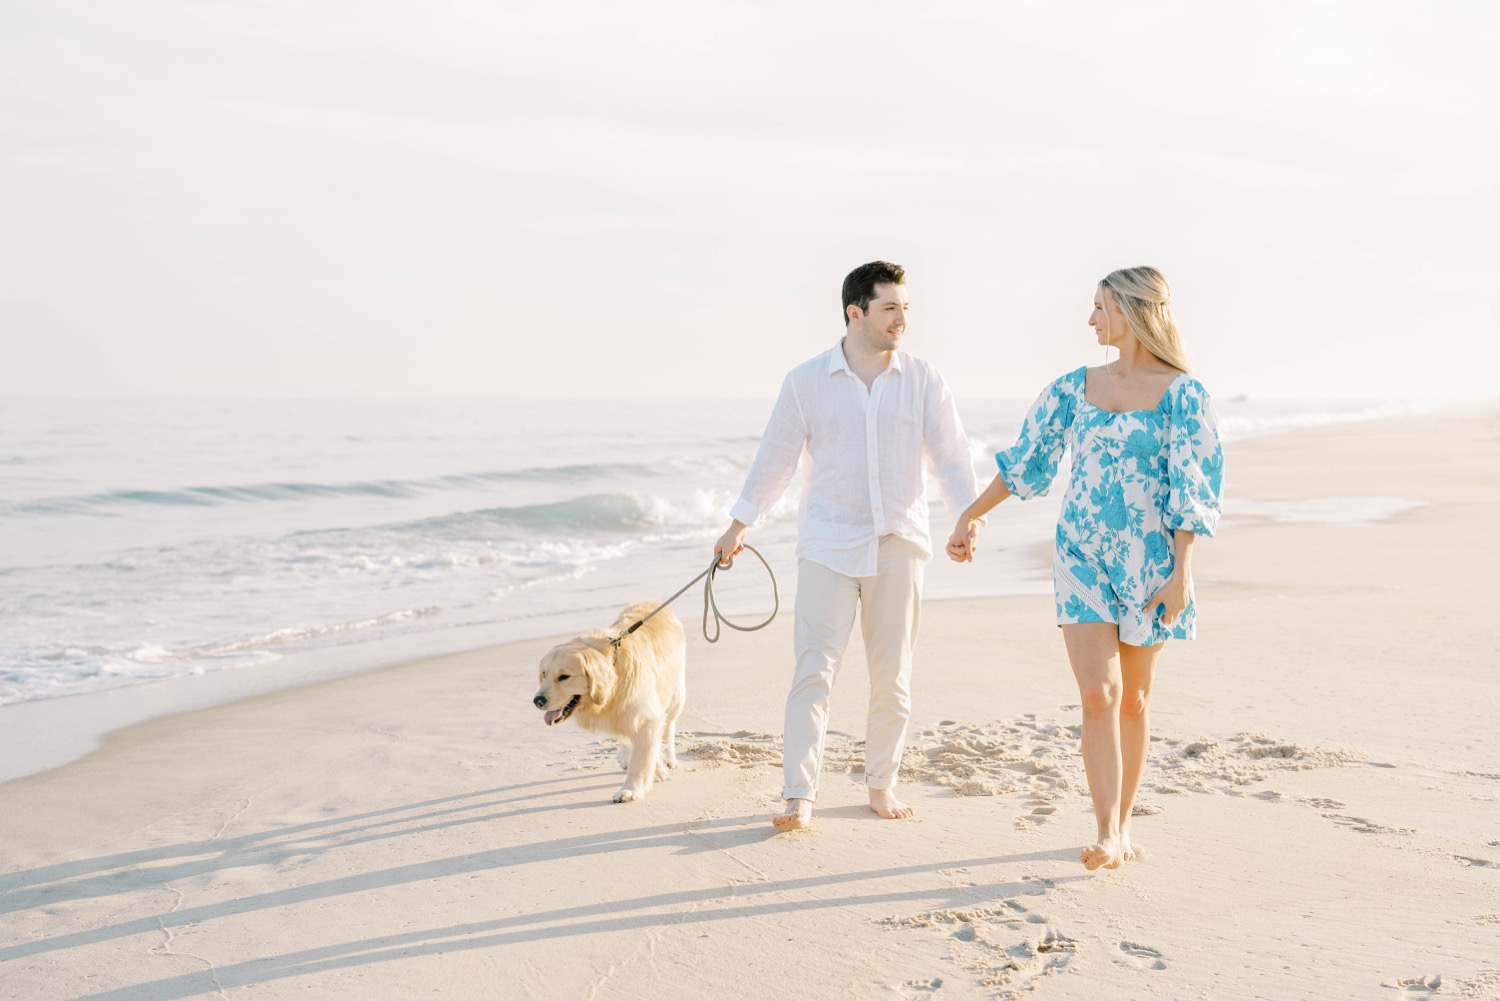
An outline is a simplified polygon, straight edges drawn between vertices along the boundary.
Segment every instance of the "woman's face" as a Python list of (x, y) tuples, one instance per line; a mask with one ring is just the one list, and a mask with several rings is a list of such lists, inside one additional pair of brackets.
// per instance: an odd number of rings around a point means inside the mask
[(1093, 309), (1089, 319), (1089, 326), (1095, 330), (1097, 340), (1101, 345), (1118, 344), (1128, 330), (1127, 322), (1108, 288), (1101, 285), (1096, 287), (1093, 303)]

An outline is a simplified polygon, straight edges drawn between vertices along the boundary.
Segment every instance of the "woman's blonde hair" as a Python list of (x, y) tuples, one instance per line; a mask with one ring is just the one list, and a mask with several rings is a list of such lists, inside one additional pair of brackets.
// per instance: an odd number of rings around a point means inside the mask
[(1131, 332), (1144, 347), (1165, 363), (1183, 372), (1190, 372), (1188, 359), (1172, 315), (1170, 288), (1164, 275), (1153, 267), (1139, 266), (1113, 271), (1099, 282), (1101, 289), (1109, 289), (1118, 307), (1125, 317)]

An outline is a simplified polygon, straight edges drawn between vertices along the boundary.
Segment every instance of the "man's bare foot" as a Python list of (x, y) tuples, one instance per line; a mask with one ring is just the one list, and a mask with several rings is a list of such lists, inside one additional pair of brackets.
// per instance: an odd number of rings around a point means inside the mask
[(810, 826), (812, 813), (812, 801), (805, 799), (793, 798), (785, 801), (786, 807), (783, 813), (772, 818), (772, 825), (781, 831), (788, 831), (804, 829)]
[(886, 819), (909, 819), (915, 816), (915, 811), (897, 799), (891, 790), (883, 790), (869, 789), (869, 801), (871, 810)]
[(1080, 858), (1087, 870), (1093, 871), (1102, 868), (1114, 869), (1120, 867), (1124, 860), (1122, 854), (1119, 838), (1105, 838), (1081, 851)]

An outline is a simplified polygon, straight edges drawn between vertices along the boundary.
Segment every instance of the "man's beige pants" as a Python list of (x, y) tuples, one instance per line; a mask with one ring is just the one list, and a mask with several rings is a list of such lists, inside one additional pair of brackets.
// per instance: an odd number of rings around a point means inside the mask
[(797, 663), (786, 707), (784, 738), (784, 798), (816, 799), (828, 723), (828, 708), (832, 687), (852, 631), (858, 608), (870, 677), (871, 694), (866, 732), (866, 782), (871, 789), (884, 790), (896, 786), (909, 718), (912, 656), (918, 624), (925, 559), (918, 545), (892, 535), (880, 538), (876, 574), (869, 577), (849, 577), (808, 559), (799, 559), (794, 634)]

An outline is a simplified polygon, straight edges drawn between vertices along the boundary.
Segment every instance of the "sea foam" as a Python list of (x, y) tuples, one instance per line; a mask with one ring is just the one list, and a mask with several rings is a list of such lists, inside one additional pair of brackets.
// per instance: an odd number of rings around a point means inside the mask
[[(539, 621), (590, 629), (632, 600), (667, 596), (704, 568), (754, 454), (769, 403), (528, 403), (316, 401), (4, 402), (0, 430), (0, 677), (0, 704), (234, 667), (246, 669), (290, 653), (363, 639), (380, 643), (463, 627), (514, 638)], [(954, 574), (933, 573), (931, 594), (1014, 593), (1046, 587), (1045, 549), (1055, 514), (1045, 503), (1022, 507), (986, 536), (1005, 556)], [(1392, 407), (1347, 408), (1230, 402), (1219, 409), (1230, 437), (1393, 415)], [(988, 482), (994, 450), (1014, 440), (1026, 403), (981, 401), (965, 408), (977, 475)], [(796, 484), (752, 534), (782, 578), (784, 599), (794, 577)], [(736, 572), (719, 577), (722, 596), (736, 608), (769, 608), (770, 592), (761, 576)], [(936, 501), (933, 532), (939, 544), (952, 518)]]

